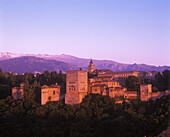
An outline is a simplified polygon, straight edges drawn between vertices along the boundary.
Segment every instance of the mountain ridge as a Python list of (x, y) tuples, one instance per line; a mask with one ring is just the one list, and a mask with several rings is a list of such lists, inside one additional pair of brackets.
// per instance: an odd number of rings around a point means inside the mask
[(21, 74), (26, 72), (30, 72), (35, 74), (37, 72), (41, 73), (45, 71), (55, 71), (60, 72), (58, 71), (62, 70), (64, 74), (67, 70), (76, 70), (79, 68), (75, 66), (64, 62), (52, 60), (49, 60), (41, 58), (30, 56), (22, 56), (24, 57), (20, 57), (9, 59), (5, 59), (0, 61), (0, 69), (1, 67), (3, 71), (12, 72)]
[[(11, 59), (23, 57), (34, 57), (43, 59), (48, 60), (58, 61), (66, 63), (70, 65), (72, 65), (76, 68), (79, 69), (80, 67), (86, 70), (88, 69), (88, 65), (91, 59), (89, 59), (81, 58), (70, 55), (60, 54), (62, 55), (57, 55), (39, 54), (15, 54), (7, 52), (0, 52), (0, 62), (4, 60), (6, 60), (8, 63), (8, 59)], [(159, 71), (161, 72), (167, 69), (168, 70), (170, 70), (170, 66), (157, 66), (142, 64), (135, 64), (137, 63), (131, 64), (127, 64), (119, 63), (115, 61), (109, 60), (98, 60), (94, 59), (93, 62), (96, 68), (101, 69), (109, 69), (113, 71)], [(71, 66), (66, 69), (61, 70), (64, 72), (72, 67)], [(53, 69), (55, 68), (53, 65)], [(49, 68), (48, 72), (50, 70)], [(1, 68), (1, 63), (0, 66)], [(22, 63), (22, 60), (21, 61)], [(46, 63), (47, 65), (47, 62)]]

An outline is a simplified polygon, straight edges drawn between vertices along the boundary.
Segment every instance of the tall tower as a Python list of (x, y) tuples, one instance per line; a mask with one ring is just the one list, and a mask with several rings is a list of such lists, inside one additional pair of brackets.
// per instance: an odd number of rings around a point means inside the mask
[(89, 64), (88, 69), (89, 74), (91, 74), (95, 69), (95, 64), (94, 66), (92, 59)]
[(68, 104), (72, 105), (76, 104), (81, 103), (83, 98), (87, 95), (88, 88), (88, 84), (87, 71), (79, 70), (73, 70), (71, 71), (67, 71), (66, 74), (66, 86), (65, 103)]
[(141, 101), (148, 101), (149, 99), (150, 98), (151, 98), (152, 89), (152, 85), (150, 84), (140, 84), (140, 97)]

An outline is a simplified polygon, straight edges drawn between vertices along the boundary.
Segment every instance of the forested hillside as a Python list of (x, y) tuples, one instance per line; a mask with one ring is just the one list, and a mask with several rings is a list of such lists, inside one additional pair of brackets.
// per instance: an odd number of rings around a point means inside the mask
[(0, 100), (0, 136), (3, 137), (24, 137), (28, 137), (32, 136), (37, 137), (50, 137), (54, 136), (61, 137), (101, 137), (134, 137), (153, 136), (157, 135), (161, 132), (168, 127), (169, 113), (168, 108), (169, 98), (170, 96), (165, 96), (160, 99), (155, 101), (143, 102), (133, 100), (130, 104), (124, 102), (121, 104), (115, 104), (113, 99), (106, 96), (96, 95), (89, 95), (84, 99), (82, 103), (74, 106), (66, 105), (62, 101), (56, 102), (50, 102), (42, 106), (38, 104), (31, 100), (20, 100), (14, 101), (9, 97), (6, 99)]
[[(170, 95), (163, 97), (154, 101), (142, 102), (139, 100), (130, 100), (130, 103), (126, 103), (125, 101), (121, 104), (115, 104), (115, 100), (107, 96), (95, 95), (91, 94), (87, 96), (83, 99), (82, 103), (73, 106), (65, 104), (64, 100), (55, 102), (49, 102), (45, 105), (40, 105), (40, 96), (41, 86), (45, 84), (48, 85), (52, 84), (57, 83), (65, 87), (66, 77), (62, 72), (58, 73), (54, 71), (50, 73), (47, 71), (41, 74), (37, 74), (36, 76), (31, 73), (26, 73), (23, 75), (15, 75), (12, 73), (5, 72), (4, 74), (1, 69), (0, 74), (0, 136), (3, 137), (28, 137), (32, 136), (37, 137), (52, 137), (50, 136), (66, 137), (133, 137), (154, 136), (160, 134), (163, 130), (167, 129), (169, 120), (169, 111)], [(158, 73), (153, 81), (149, 81), (158, 89), (169, 89), (168, 83), (169, 79), (168, 76), (170, 71), (166, 71), (162, 73)], [(11, 88), (15, 86), (19, 86), (20, 82), (25, 82), (25, 89), (24, 98), (21, 100), (13, 100), (11, 97)], [(133, 83), (134, 79), (128, 78), (128, 80), (132, 80), (131, 85), (129, 85), (129, 89), (134, 87)], [(144, 82), (148, 82), (147, 78)], [(64, 88), (62, 92), (65, 92)]]

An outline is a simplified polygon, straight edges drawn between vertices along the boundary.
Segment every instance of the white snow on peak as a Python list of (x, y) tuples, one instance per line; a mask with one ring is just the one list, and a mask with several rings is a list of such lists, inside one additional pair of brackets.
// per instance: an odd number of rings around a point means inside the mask
[(55, 55), (41, 54), (16, 54), (8, 52), (0, 52), (0, 60), (13, 58), (25, 56), (31, 56), (43, 58), (47, 58), (51, 59), (59, 57), (64, 58), (72, 58), (73, 56), (63, 54), (61, 55)]

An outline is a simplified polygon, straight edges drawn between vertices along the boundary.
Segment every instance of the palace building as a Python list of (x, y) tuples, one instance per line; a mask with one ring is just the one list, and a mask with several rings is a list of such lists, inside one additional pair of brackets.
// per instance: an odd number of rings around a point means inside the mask
[[(99, 94), (103, 96), (108, 96), (115, 99), (117, 104), (118, 103), (122, 103), (122, 99), (124, 98), (127, 102), (128, 100), (129, 99), (139, 99), (142, 101), (147, 101), (150, 99), (154, 100), (163, 96), (164, 95), (170, 94), (170, 91), (168, 90), (165, 92), (152, 92), (152, 85), (150, 84), (140, 84), (140, 91), (127, 91), (127, 89), (124, 84), (124, 80), (130, 76), (135, 76), (140, 78), (142, 76), (143, 72), (135, 71), (130, 71), (114, 72), (110, 70), (107, 69), (103, 70), (95, 69), (95, 67), (92, 60), (91, 60), (88, 67), (88, 72), (84, 70), (75, 70), (67, 71), (66, 74), (66, 94), (65, 94), (61, 92), (62, 86), (61, 86), (56, 83), (49, 86), (45, 85), (44, 84), (41, 88), (41, 104), (43, 105), (47, 103), (49, 101), (58, 101), (65, 98), (65, 104), (69, 104), (72, 105), (81, 103), (84, 98), (89, 94)], [(12, 88), (12, 97), (15, 99), (21, 99), (23, 98), (24, 88), (24, 83), (20, 83), (20, 87), (16, 87)], [(151, 72), (147, 72), (145, 76), (149, 77), (153, 74)], [(90, 78), (88, 78), (88, 73), (90, 74)], [(156, 72), (153, 73), (156, 74)]]
[(56, 83), (55, 85), (53, 84), (49, 86), (46, 85), (42, 86), (41, 91), (41, 104), (43, 105), (47, 103), (45, 102), (52, 101), (58, 101), (64, 98), (64, 96), (65, 95), (61, 94), (60, 89), (61, 91), (61, 86)]

